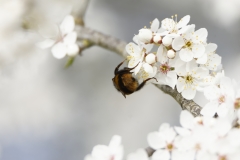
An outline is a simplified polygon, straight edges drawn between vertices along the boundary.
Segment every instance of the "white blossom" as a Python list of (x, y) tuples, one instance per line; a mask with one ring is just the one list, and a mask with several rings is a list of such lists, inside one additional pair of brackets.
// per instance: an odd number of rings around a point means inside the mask
[(192, 25), (188, 26), (184, 33), (180, 36), (176, 37), (173, 41), (172, 46), (174, 50), (179, 51), (179, 55), (182, 61), (188, 62), (192, 60), (194, 58), (198, 58), (202, 57), (205, 52), (205, 46), (206, 40), (208, 33), (206, 29), (204, 28), (202, 28), (194, 32), (195, 26), (196, 25)]
[(77, 44), (76, 43), (77, 38), (77, 34), (74, 30), (75, 24), (73, 16), (69, 15), (67, 15), (62, 22), (59, 27), (59, 30), (58, 35), (56, 39), (47, 39), (44, 41), (37, 44), (39, 47), (44, 48), (52, 47), (51, 50), (52, 53), (55, 58), (59, 59), (64, 58), (67, 54), (67, 56), (74, 57), (78, 54), (79, 50), (79, 48)]
[(227, 77), (222, 77), (218, 86), (216, 85), (212, 85), (205, 88), (204, 93), (205, 96), (209, 101), (203, 108), (201, 111), (201, 114), (205, 116), (214, 116), (216, 112), (220, 117), (225, 116), (226, 116), (230, 109), (234, 110), (231, 108), (231, 104), (232, 106), (234, 102), (234, 90), (232, 84), (231, 79)]
[(209, 72), (210, 71), (205, 68), (201, 67), (197, 67), (197, 65), (194, 60), (179, 68), (178, 67), (177, 73), (179, 77), (177, 83), (177, 91), (181, 93), (183, 97), (189, 100), (194, 98), (196, 94), (196, 92), (199, 86), (205, 77), (208, 76)]
[(121, 137), (117, 135), (113, 136), (108, 146), (104, 145), (96, 145), (93, 149), (91, 155), (87, 155), (85, 158), (85, 160), (122, 160), (123, 158), (123, 147), (121, 143)]
[(188, 15), (184, 17), (177, 23), (177, 20), (174, 21), (173, 19), (169, 19), (169, 18), (164, 19), (161, 23), (161, 29), (157, 32), (159, 32), (163, 35), (168, 35), (172, 37), (176, 37), (174, 36), (179, 35), (181, 34), (181, 30), (180, 29), (184, 27), (188, 24), (190, 20), (190, 16)]

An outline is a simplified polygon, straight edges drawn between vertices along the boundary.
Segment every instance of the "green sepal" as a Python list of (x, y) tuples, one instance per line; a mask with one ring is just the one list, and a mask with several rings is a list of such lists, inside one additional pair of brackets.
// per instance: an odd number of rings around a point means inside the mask
[(70, 67), (73, 63), (75, 59), (75, 57), (68, 57), (68, 59), (65, 65), (65, 69), (66, 68)]

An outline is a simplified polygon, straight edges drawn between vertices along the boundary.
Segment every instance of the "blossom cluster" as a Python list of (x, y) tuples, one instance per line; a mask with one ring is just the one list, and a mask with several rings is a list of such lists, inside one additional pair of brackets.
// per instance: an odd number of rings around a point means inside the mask
[(126, 46), (126, 50), (129, 55), (127, 58), (128, 60), (128, 67), (132, 68), (136, 66), (136, 68), (132, 70), (137, 79), (141, 81), (154, 77), (157, 78), (158, 82), (152, 81), (153, 83), (164, 84), (177, 89), (182, 95), (185, 98), (189, 100), (194, 98), (196, 94), (196, 91), (203, 91), (203, 88), (211, 84), (209, 81), (212, 81), (217, 73), (221, 71), (221, 57), (216, 53), (217, 45), (213, 43), (207, 43), (207, 37), (208, 33), (205, 28), (195, 30), (195, 24), (188, 24), (190, 20), (190, 16), (188, 15), (184, 17), (177, 23), (177, 16), (175, 15), (176, 19), (170, 18), (172, 19), (167, 18), (161, 21), (161, 26), (158, 19), (154, 19), (151, 23), (150, 29), (145, 27), (139, 30), (139, 33), (132, 38), (135, 43), (131, 42)]
[(53, 33), (49, 34), (49, 30), (46, 35), (42, 28), (41, 27), (39, 32), (47, 39), (37, 44), (38, 46), (39, 47), (43, 49), (51, 47), (51, 51), (54, 57), (58, 59), (61, 59), (65, 57), (65, 56), (74, 57), (79, 53), (79, 47), (76, 42), (77, 38), (77, 33), (78, 32), (74, 31), (75, 25), (75, 21), (73, 16), (69, 15), (67, 15), (59, 26), (58, 26), (51, 24), (47, 27), (49, 27), (48, 30), (51, 28)]
[[(136, 152), (128, 154), (126, 158), (128, 160), (198, 160), (240, 160), (240, 129), (235, 126), (240, 123), (235, 121), (240, 118), (240, 114), (223, 118), (203, 117), (198, 117), (194, 118), (188, 111), (182, 111), (180, 117), (180, 123), (182, 127), (171, 127), (169, 124), (165, 123), (161, 125), (158, 131), (152, 132), (148, 134), (147, 139), (149, 145), (154, 151), (153, 155), (149, 157), (148, 153), (143, 149), (138, 149)], [(123, 147), (121, 143), (121, 137), (115, 135), (108, 146), (104, 145), (98, 145), (93, 148), (92, 153), (86, 156), (84, 160), (123, 160), (124, 155), (123, 151)]]

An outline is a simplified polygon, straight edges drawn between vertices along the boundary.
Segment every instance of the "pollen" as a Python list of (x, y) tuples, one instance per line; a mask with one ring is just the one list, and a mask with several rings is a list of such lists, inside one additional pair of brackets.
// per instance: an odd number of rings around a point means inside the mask
[(172, 151), (174, 147), (171, 143), (169, 144), (167, 144), (166, 148), (170, 151)]
[(240, 98), (237, 98), (234, 103), (234, 108), (236, 109), (240, 109)]
[(218, 100), (220, 104), (225, 102), (225, 96), (221, 95), (223, 96), (220, 96)]
[(187, 75), (185, 78), (185, 83), (192, 84), (193, 82), (193, 77), (191, 75)]
[(165, 74), (167, 74), (167, 73), (170, 69), (170, 68), (167, 64), (166, 62), (164, 65), (163, 63), (160, 67), (160, 71)]

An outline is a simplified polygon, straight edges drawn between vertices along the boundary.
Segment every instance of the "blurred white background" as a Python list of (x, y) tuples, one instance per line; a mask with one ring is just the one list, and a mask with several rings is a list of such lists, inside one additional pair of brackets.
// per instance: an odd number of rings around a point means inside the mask
[[(113, 72), (115, 68), (123, 59), (114, 53), (98, 47), (93, 47), (83, 52), (82, 56), (79, 56), (70, 68), (64, 69), (66, 59), (58, 60), (54, 59), (49, 50), (40, 50), (34, 44), (42, 40), (36, 32), (36, 26), (47, 21), (58, 23), (71, 11), (73, 5), (75, 10), (81, 0), (0, 0), (0, 68), (1, 72), (0, 85), (0, 132), (1, 160), (81, 160), (87, 154), (91, 152), (93, 146), (97, 144), (108, 144), (113, 134), (122, 135), (126, 153), (132, 152), (141, 147), (147, 147), (146, 137), (149, 132), (157, 130), (161, 123), (168, 122), (172, 125), (178, 125), (180, 106), (169, 96), (164, 94), (158, 89), (151, 85), (146, 86), (141, 90), (125, 98), (115, 90), (112, 84)], [(102, 32), (130, 42), (134, 34), (137, 34), (139, 29), (146, 25), (155, 18), (161, 20), (175, 14), (180, 18), (188, 14), (192, 16), (190, 23), (196, 24), (196, 28), (207, 28), (209, 35), (207, 41), (218, 44), (217, 53), (222, 57), (226, 75), (240, 81), (240, 29), (240, 0), (234, 0), (144, 0), (91, 0), (85, 18), (85, 22), (87, 26)], [(203, 106), (205, 101), (200, 94), (196, 101)]]

